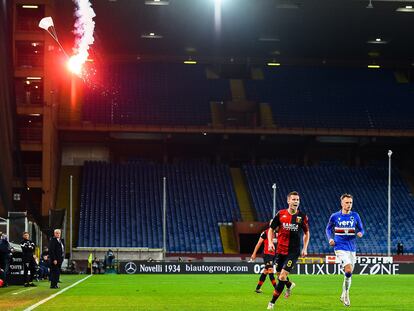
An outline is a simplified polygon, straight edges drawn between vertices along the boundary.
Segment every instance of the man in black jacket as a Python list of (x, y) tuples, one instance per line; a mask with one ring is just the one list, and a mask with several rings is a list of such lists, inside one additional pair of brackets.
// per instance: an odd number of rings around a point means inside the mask
[(51, 283), (50, 288), (59, 288), (58, 284), (60, 275), (60, 269), (64, 258), (65, 250), (64, 244), (61, 238), (61, 229), (54, 229), (54, 236), (50, 239), (49, 246), (49, 250), (50, 272), (50, 281)]
[(11, 254), (11, 247), (9, 243), (6, 235), (0, 232), (0, 268), (3, 272), (4, 282), (3, 287), (7, 287), (8, 285), (8, 278), (10, 262)]
[[(28, 232), (24, 232), (23, 235), (23, 240), (20, 245), (22, 250), (22, 255), (24, 271), (25, 284), (23, 285), (26, 287), (33, 286), (37, 286), (33, 283), (33, 279), (35, 274), (36, 267), (36, 264), (34, 256), (34, 252), (36, 247), (35, 243), (29, 239), (30, 237)], [(29, 270), (30, 271), (30, 275), (28, 275)]]

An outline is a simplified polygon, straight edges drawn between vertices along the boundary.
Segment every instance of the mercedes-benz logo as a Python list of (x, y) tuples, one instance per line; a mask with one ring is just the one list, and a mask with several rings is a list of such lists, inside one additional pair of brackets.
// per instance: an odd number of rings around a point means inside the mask
[(127, 274), (134, 274), (136, 272), (137, 268), (136, 264), (133, 262), (127, 262), (125, 266), (125, 270)]

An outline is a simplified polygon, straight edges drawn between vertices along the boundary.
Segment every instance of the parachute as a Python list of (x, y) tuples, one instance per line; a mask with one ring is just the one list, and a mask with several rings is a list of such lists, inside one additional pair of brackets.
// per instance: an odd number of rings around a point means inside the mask
[(68, 55), (60, 43), (58, 38), (57, 33), (55, 29), (54, 24), (52, 17), (45, 17), (41, 19), (38, 26), (43, 29), (47, 31), (56, 42), (57, 42), (61, 49), (68, 58)]
[(82, 74), (82, 65), (87, 61), (89, 53), (88, 50), (94, 41), (93, 32), (94, 34), (95, 23), (92, 19), (96, 16), (91, 6), (90, 0), (73, 0), (76, 6), (75, 15), (77, 18), (74, 27), (75, 27), (74, 32), (76, 36), (75, 45), (76, 45), (73, 49), (75, 55), (70, 57), (63, 48), (59, 41), (54, 25), (52, 17), (45, 17), (39, 21), (39, 27), (47, 31), (58, 44), (64, 53), (69, 58), (68, 67), (71, 71), (79, 76)]
[(53, 27), (54, 26), (53, 19), (50, 17), (44, 17), (39, 23), (39, 27), (43, 29), (48, 30), (49, 27)]

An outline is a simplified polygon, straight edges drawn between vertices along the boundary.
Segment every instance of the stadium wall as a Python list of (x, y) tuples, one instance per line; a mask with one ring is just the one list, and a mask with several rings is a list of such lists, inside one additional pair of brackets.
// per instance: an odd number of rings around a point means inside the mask
[[(248, 263), (249, 262), (237, 263), (218, 262), (212, 263), (199, 262), (177, 263), (153, 262), (132, 261), (120, 262), (120, 273), (123, 274), (260, 274), (264, 268), (264, 264)], [(369, 264), (360, 264), (355, 266), (354, 274), (365, 275), (389, 275), (410, 274), (414, 274), (414, 264), (400, 263), (374, 263)], [(291, 273), (294, 274), (319, 275), (327, 275), (344, 274), (340, 264), (330, 264), (324, 263), (322, 264), (297, 264)]]

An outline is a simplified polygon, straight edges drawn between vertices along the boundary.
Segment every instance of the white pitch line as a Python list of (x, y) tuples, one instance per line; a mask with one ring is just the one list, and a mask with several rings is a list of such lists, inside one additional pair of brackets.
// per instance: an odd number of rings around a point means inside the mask
[(93, 275), (89, 275), (84, 278), (67, 287), (52, 295), (44, 299), (29, 307), (23, 310), (26, 311), (30, 311), (34, 309), (48, 301), (63, 293), (73, 287), (84, 281)]
[(23, 290), (13, 293), (11, 294), (13, 295), (17, 295), (24, 292), (34, 289), (34, 287), (30, 287), (32, 288), (24, 289)]

